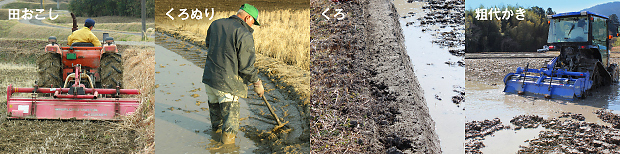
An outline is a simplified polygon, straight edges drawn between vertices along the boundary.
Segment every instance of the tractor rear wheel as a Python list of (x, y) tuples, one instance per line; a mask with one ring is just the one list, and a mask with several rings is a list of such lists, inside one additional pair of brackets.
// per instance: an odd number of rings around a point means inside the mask
[(44, 54), (39, 56), (37, 60), (38, 71), (39, 77), (37, 81), (37, 85), (39, 85), (39, 87), (52, 87), (57, 88), (63, 86), (62, 72), (61, 55), (57, 53), (52, 52), (48, 52)]
[(608, 73), (609, 71), (612, 77), (612, 82), (614, 83), (618, 83), (620, 78), (620, 74), (619, 69), (617, 64), (611, 64), (609, 68)]
[(116, 86), (122, 87), (123, 74), (122, 59), (121, 55), (117, 53), (104, 53), (102, 56), (100, 63), (100, 69), (99, 73), (101, 78), (101, 84), (103, 88), (116, 88)]

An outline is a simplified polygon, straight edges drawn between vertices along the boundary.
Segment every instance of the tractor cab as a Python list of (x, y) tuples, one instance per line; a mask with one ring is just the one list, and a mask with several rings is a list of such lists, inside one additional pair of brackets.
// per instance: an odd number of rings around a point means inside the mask
[(558, 67), (564, 67), (570, 71), (584, 71), (584, 68), (577, 66), (578, 64), (591, 63), (586, 61), (599, 61), (604, 66), (608, 66), (609, 54), (609, 40), (612, 38), (610, 37), (607, 23), (608, 17), (588, 11), (584, 11), (580, 12), (571, 12), (552, 15), (548, 16), (549, 20), (549, 30), (547, 42), (550, 46), (550, 48), (556, 49), (560, 51), (559, 61), (561, 62)]

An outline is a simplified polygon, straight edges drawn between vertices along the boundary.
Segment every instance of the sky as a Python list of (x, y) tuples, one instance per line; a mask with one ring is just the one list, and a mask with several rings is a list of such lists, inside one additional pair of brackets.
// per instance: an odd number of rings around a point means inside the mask
[(600, 4), (617, 1), (618, 0), (571, 0), (568, 3), (567, 0), (465, 0), (465, 9), (476, 8), (482, 4), (486, 7), (493, 6), (500, 6), (504, 4), (507, 5), (515, 5), (517, 4), (526, 8), (533, 6), (539, 6), (545, 10), (550, 7), (551, 7), (554, 12), (558, 13), (579, 11), (583, 9), (588, 8)]

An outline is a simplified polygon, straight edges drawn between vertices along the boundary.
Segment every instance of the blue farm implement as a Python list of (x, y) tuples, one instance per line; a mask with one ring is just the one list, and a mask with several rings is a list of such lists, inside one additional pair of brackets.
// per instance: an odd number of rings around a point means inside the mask
[(549, 30), (547, 43), (550, 49), (556, 49), (560, 51), (560, 55), (554, 58), (543, 67), (539, 69), (535, 69), (529, 68), (529, 64), (526, 64), (525, 68), (519, 67), (516, 72), (507, 74), (504, 79), (505, 87), (504, 92), (509, 93), (515, 93), (521, 95), (527, 95), (542, 96), (546, 98), (552, 98), (570, 100), (577, 98), (584, 98), (589, 94), (591, 90), (601, 86), (606, 86), (618, 82), (618, 71), (617, 64), (609, 64), (609, 57), (610, 41), (612, 37), (608, 28), (608, 17), (590, 12), (585, 11), (583, 12), (575, 12), (563, 13), (549, 16)]

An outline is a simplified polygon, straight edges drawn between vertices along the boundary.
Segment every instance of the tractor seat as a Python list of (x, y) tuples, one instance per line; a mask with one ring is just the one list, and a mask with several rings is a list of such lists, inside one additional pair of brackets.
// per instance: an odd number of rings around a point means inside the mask
[(72, 43), (71, 46), (74, 47), (94, 47), (94, 45), (92, 43), (88, 42), (74, 42), (76, 43)]

